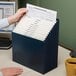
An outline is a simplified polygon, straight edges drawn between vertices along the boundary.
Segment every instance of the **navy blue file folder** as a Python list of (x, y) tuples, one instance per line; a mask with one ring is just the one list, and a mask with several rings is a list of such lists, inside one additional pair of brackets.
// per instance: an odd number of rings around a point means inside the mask
[(59, 26), (59, 20), (57, 20), (56, 24), (54, 26), (47, 37), (45, 41), (42, 41), (28, 37), (18, 34), (14, 32), (12, 32), (12, 39), (13, 53), (13, 61), (14, 61), (21, 64), (34, 70), (43, 74), (44, 74), (53, 69), (57, 67), (58, 55), (58, 40)]

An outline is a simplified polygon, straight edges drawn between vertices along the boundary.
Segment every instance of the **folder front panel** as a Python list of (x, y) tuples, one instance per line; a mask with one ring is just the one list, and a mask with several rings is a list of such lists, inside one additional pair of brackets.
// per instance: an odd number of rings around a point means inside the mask
[(12, 32), (12, 37), (13, 51), (13, 60), (19, 63), (32, 69), (39, 72), (44, 74), (45, 73), (56, 67), (57, 67), (57, 63), (58, 49), (58, 30), (59, 26), (58, 25), (58, 21), (56, 24), (50, 32), (46, 40), (45, 41), (41, 41), (28, 37), (18, 34), (14, 32)]

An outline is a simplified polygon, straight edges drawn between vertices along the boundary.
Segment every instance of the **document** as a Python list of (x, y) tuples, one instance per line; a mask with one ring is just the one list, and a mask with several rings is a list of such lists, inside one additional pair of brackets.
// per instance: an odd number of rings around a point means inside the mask
[(28, 11), (26, 15), (24, 16), (23, 17), (17, 25), (13, 31), (14, 32), (22, 35), (36, 39), (42, 41), (44, 41), (47, 37), (49, 33), (53, 27), (55, 25), (56, 21), (57, 12), (52, 10), (50, 10), (37, 6), (29, 4), (27, 4), (27, 7)]

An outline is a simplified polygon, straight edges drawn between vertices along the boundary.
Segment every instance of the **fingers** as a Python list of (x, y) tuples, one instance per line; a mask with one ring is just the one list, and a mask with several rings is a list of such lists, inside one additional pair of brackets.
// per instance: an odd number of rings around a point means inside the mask
[(25, 8), (22, 8), (18, 9), (18, 11), (13, 15), (8, 17), (8, 19), (9, 25), (10, 25), (14, 23), (19, 21), (23, 16), (23, 15), (27, 13), (27, 9)]
[(9, 68), (5, 68), (1, 69), (1, 71), (3, 74), (3, 76), (16, 76), (22, 74), (23, 70), (22, 68), (16, 67), (11, 67)]
[(25, 8), (22, 8), (18, 9), (18, 10), (14, 16), (15, 23), (16, 22), (18, 22), (24, 15), (25, 14), (27, 13), (27, 9)]

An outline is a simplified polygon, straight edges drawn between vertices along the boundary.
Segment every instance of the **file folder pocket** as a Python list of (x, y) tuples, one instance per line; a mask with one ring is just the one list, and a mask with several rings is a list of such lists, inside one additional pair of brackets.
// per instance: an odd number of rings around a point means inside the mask
[(59, 25), (59, 20), (57, 20), (56, 24), (54, 26), (47, 37), (45, 41), (41, 41), (36, 39), (34, 39), (30, 37), (25, 36), (20, 34), (18, 34), (14, 32), (12, 32), (12, 38), (13, 52), (13, 61), (15, 61), (34, 70), (39, 72), (43, 74), (57, 67), (58, 50), (58, 39)]

